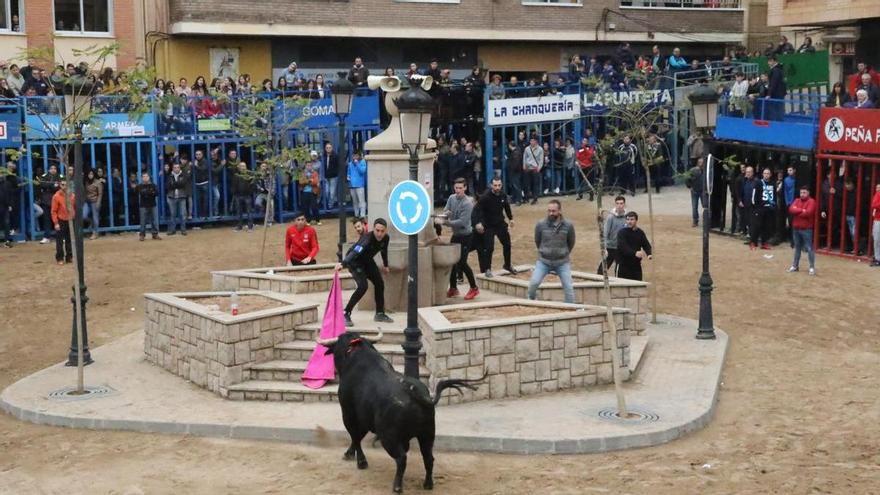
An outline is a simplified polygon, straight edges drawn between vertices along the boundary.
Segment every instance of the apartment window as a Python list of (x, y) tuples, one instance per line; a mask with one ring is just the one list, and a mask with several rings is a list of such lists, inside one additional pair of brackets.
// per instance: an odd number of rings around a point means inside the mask
[(677, 9), (741, 9), (741, 0), (621, 0), (619, 4), (623, 7), (644, 8)]
[(0, 32), (8, 31), (15, 32), (23, 31), (23, 0), (0, 0)]
[(89, 34), (93, 33), (100, 34), (106, 34), (110, 32), (112, 0), (54, 0), (55, 32)]
[(565, 6), (582, 6), (582, 0), (523, 0), (522, 3), (524, 5), (542, 5)]

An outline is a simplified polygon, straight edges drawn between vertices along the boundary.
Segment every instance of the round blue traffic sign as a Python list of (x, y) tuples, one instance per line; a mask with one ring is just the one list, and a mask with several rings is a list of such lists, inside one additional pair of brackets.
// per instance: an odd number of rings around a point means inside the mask
[(425, 187), (416, 181), (408, 180), (399, 183), (392, 189), (388, 205), (389, 217), (394, 227), (403, 234), (408, 235), (417, 234), (426, 227), (429, 222), (432, 208), (430, 197)]

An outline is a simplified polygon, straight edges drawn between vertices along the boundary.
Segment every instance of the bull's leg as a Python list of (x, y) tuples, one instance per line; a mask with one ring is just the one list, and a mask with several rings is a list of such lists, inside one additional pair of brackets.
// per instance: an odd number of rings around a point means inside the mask
[(344, 454), (343, 459), (348, 461), (357, 459), (357, 465), (358, 469), (365, 469), (369, 467), (361, 446), (361, 442), (367, 432), (359, 430), (356, 420), (348, 416), (343, 412), (343, 422), (351, 438), (351, 444)]
[(397, 450), (395, 458), (396, 466), (396, 472), (393, 485), (393, 491), (396, 493), (402, 493), (403, 489), (403, 478), (406, 467), (407, 459), (407, 455), (403, 446), (401, 445)]
[(434, 460), (432, 452), (434, 440), (434, 435), (432, 431), (430, 435), (426, 434), (418, 438), (419, 445), (425, 468), (425, 479), (422, 487), (426, 490), (433, 490), (433, 464)]

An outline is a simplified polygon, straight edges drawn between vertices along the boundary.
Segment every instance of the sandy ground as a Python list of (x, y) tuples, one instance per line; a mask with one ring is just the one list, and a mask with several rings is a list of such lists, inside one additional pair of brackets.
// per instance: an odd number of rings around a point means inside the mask
[[(880, 342), (880, 307), (877, 303), (880, 270), (847, 260), (819, 257), (819, 277), (785, 273), (792, 252), (785, 245), (771, 252), (750, 252), (737, 239), (712, 237), (715, 323), (730, 333), (731, 343), (717, 417), (707, 428), (668, 445), (601, 455), (528, 457), (437, 452), (435, 492), (458, 494), (509, 493), (880, 493)], [(30, 425), (0, 414), (0, 493), (197, 493), (387, 493), (390, 489), (394, 463), (382, 451), (366, 451), (372, 467), (364, 472), (340, 460), (340, 449), (282, 444), (112, 432), (74, 430)], [(137, 242), (135, 235), (110, 236), (87, 242), (88, 314), (93, 347), (135, 330), (142, 322), (142, 292), (210, 289), (210, 270), (255, 266), (259, 257), (259, 233), (233, 233), (230, 228), (214, 228), (160, 241)], [(73, 269), (54, 265), (52, 247), (31, 243), (0, 252), (0, 386), (66, 358), (71, 316), (69, 300)], [(697, 318), (700, 233), (691, 227), (686, 193), (666, 192), (656, 200), (656, 265), (660, 311)], [(594, 204), (564, 199), (564, 213), (579, 226), (575, 268), (590, 271), (598, 261)], [(517, 226), (514, 232), (514, 264), (533, 261), (532, 226), (544, 211), (544, 203), (516, 209)], [(325, 247), (318, 261), (332, 261), (336, 224), (330, 220), (317, 229)], [(421, 459), (412, 454), (404, 486), (408, 492), (420, 491)], [(274, 264), (281, 263), (284, 226), (275, 225), (269, 233)], [(633, 203), (643, 213), (643, 199)]]

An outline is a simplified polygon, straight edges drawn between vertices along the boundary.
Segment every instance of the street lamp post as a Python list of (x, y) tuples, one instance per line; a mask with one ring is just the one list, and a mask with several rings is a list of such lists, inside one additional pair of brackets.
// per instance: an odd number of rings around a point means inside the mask
[[(74, 171), (71, 190), (74, 195), (74, 217), (72, 239), (77, 255), (76, 260), (77, 280), (80, 305), (77, 309), (77, 287), (73, 287), (71, 299), (73, 310), (70, 346), (66, 366), (87, 365), (93, 363), (90, 353), (88, 342), (86, 307), (88, 300), (84, 274), (83, 207), (84, 196), (83, 177), (83, 130), (85, 123), (83, 119), (91, 110), (91, 101), (92, 85), (81, 76), (74, 76), (61, 87), (65, 101), (65, 118), (74, 128), (74, 145), (73, 149)], [(77, 331), (77, 317), (81, 333)]]
[[(409, 179), (418, 182), (419, 151), (426, 147), (432, 111), (434, 104), (430, 96), (416, 84), (410, 84), (410, 88), (397, 98), (396, 103), (399, 113), (401, 140), (402, 146), (409, 154)], [(419, 379), (419, 352), (422, 346), (421, 335), (417, 320), (418, 298), (418, 234), (410, 234), (408, 240), (408, 286), (407, 325), (404, 331), (405, 341), (402, 345), (405, 355), (404, 374), (409, 377)]]
[(338, 261), (342, 262), (343, 254), (343, 246), (346, 241), (346, 212), (344, 203), (345, 180), (347, 173), (347, 144), (345, 124), (346, 117), (350, 114), (354, 97), (355, 86), (341, 73), (340, 76), (331, 89), (333, 108), (338, 120), (337, 175), (336, 193), (338, 208), (338, 249), (337, 253)]
[(717, 107), (719, 96), (715, 90), (708, 86), (702, 86), (689, 95), (696, 126), (703, 131), (704, 169), (701, 178), (704, 182), (702, 199), (703, 204), (702, 247), (702, 271), (699, 281), (700, 303), (699, 308), (699, 324), (696, 339), (709, 340), (716, 338), (714, 328), (711, 295), (713, 288), (713, 281), (711, 277), (709, 265), (709, 226), (711, 215), (711, 205), (710, 201), (713, 185), (713, 178), (712, 156), (710, 152), (711, 141), (705, 137), (711, 128), (715, 127), (717, 119)]

